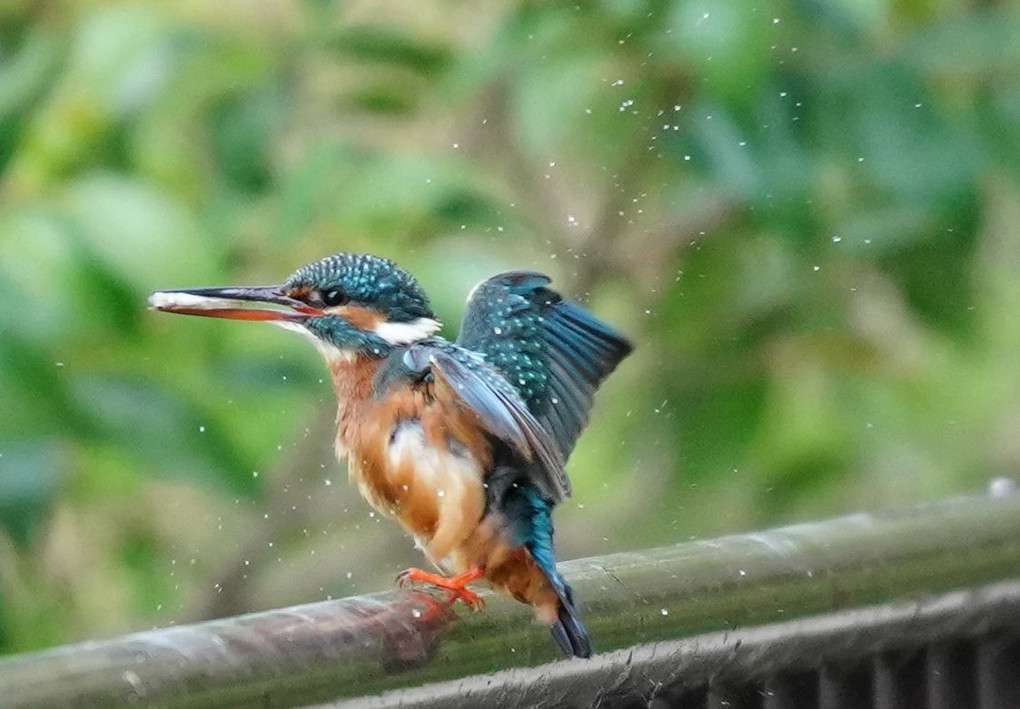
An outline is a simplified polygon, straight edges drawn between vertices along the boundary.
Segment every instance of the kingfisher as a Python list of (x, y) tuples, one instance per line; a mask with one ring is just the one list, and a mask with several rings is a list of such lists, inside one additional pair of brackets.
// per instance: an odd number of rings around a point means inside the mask
[(149, 299), (150, 308), (165, 312), (272, 323), (310, 339), (326, 361), (338, 402), (336, 452), (348, 460), (349, 477), (372, 507), (399, 522), (441, 574), (412, 568), (398, 574), (398, 584), (417, 583), (435, 587), (477, 609), (483, 600), (467, 586), (478, 580), (531, 606), (566, 656), (589, 657), (593, 649), (570, 587), (556, 569), (551, 511), (572, 493), (564, 465), (587, 422), (596, 389), (633, 348), (627, 339), (579, 305), (547, 287), (552, 279), (536, 271), (518, 270), (501, 273), (478, 284), (469, 295), (460, 333), (452, 342), (435, 335), (441, 326), (420, 283), (391, 260), (367, 254), (339, 253), (298, 268), (280, 285), (257, 287), (221, 287), (156, 291)]

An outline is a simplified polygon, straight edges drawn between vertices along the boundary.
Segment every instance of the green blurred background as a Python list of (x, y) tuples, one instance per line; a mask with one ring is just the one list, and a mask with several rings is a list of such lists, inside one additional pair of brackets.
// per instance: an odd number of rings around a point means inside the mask
[(274, 283), (300, 264), (343, 249), (390, 255), (418, 275), (454, 334), (466, 293), (477, 280), (508, 267), (538, 268), (633, 337), (639, 347), (602, 391), (591, 427), (570, 463), (576, 494), (557, 514), (561, 558), (607, 553), (863, 509), (884, 508), (983, 490), (991, 476), (1020, 473), (1020, 18), (1013, 3), (916, 0), (665, 1), (243, 0), (203, 1), (0, 0), (0, 652), (14, 652), (131, 630), (388, 588), (397, 570), (421, 559), (393, 523), (379, 520), (346, 484), (346, 470), (331, 457), (334, 405), (323, 367), (307, 343), (268, 326), (160, 316), (144, 309), (148, 291), (165, 287)]

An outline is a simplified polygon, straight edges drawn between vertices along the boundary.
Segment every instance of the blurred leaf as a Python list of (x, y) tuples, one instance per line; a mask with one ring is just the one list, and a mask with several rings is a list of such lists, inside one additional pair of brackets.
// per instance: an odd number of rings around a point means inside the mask
[(327, 47), (342, 56), (365, 62), (376, 62), (386, 64), (396, 64), (426, 75), (437, 75), (448, 66), (451, 56), (448, 48), (436, 43), (430, 43), (383, 26), (348, 27), (334, 33), (327, 43)]
[[(26, 339), (54, 341), (64, 335), (79, 331), (82, 325), (72, 297), (75, 293), (77, 258), (73, 240), (69, 235), (57, 209), (8, 209), (0, 215), (0, 323), (8, 331)], [(26, 294), (31, 294), (31, 318), (27, 314)], [(49, 283), (51, 287), (39, 287)], [(60, 289), (51, 285), (60, 284)]]
[(355, 110), (379, 114), (405, 115), (411, 114), (416, 107), (415, 97), (409, 95), (406, 89), (406, 85), (395, 79), (390, 82), (380, 82), (368, 87), (354, 90), (347, 95), (345, 102)]
[(284, 98), (272, 90), (259, 93), (224, 99), (209, 116), (210, 143), (221, 170), (231, 185), (243, 192), (255, 194), (266, 190), (272, 177), (268, 151), (272, 143), (272, 133), (284, 118)]
[(0, 58), (6, 59), (0, 66), (0, 171), (13, 156), (22, 131), (34, 109), (54, 80), (61, 57), (61, 47), (50, 35), (41, 33), (29, 36), (13, 58), (4, 57), (0, 46)]
[(78, 92), (85, 87), (91, 88), (87, 100), (95, 101), (102, 114), (112, 117), (132, 112), (157, 94), (166, 75), (164, 62), (161, 57), (164, 50), (163, 29), (158, 14), (127, 6), (101, 8), (86, 17), (80, 26), (73, 48), (73, 59), (67, 79), (67, 98), (71, 100), (87, 99)]
[[(139, 171), (174, 189), (178, 194), (201, 203), (226, 175), (230, 179), (233, 168), (229, 161), (238, 158), (250, 178), (264, 179), (250, 171), (266, 171), (270, 145), (267, 120), (281, 120), (280, 102), (290, 100), (279, 94), (287, 89), (281, 85), (282, 70), (275, 64), (276, 54), (243, 42), (223, 41), (194, 32), (180, 32), (174, 36), (172, 66), (165, 89), (139, 112), (136, 129), (131, 138), (132, 158)], [(209, 152), (219, 158), (218, 162), (208, 163)], [(260, 115), (262, 109), (268, 110), (270, 115)], [(219, 170), (208, 169), (214, 164)]]
[(333, 33), (324, 44), (331, 57), (338, 57), (351, 65), (353, 71), (344, 74), (338, 85), (342, 96), (339, 100), (340, 105), (350, 110), (374, 114), (411, 115), (418, 106), (424, 93), (444, 76), (451, 60), (451, 50), (438, 42), (429, 42), (380, 25), (345, 28)]
[(74, 234), (93, 257), (99, 260), (107, 270), (139, 293), (167, 287), (166, 282), (182, 284), (193, 283), (198, 279), (211, 279), (215, 260), (210, 242), (205, 239), (186, 211), (166, 196), (130, 179), (108, 174), (95, 174), (71, 184), (66, 195), (66, 209)]
[(753, 199), (764, 189), (761, 172), (751, 150), (747, 148), (747, 142), (738, 126), (720, 105), (693, 108), (694, 120), (687, 125), (700, 150), (700, 157), (706, 165), (709, 175), (726, 189), (744, 199)]
[(718, 94), (740, 103), (751, 96), (746, 89), (763, 81), (772, 70), (774, 64), (765, 60), (782, 30), (768, 13), (749, 12), (746, 5), (738, 0), (684, 0), (672, 4), (668, 14), (669, 40), (657, 43), (661, 51), (670, 52)]
[(684, 480), (700, 482), (716, 479), (723, 473), (731, 470), (747, 458), (749, 448), (766, 412), (765, 399), (765, 383), (762, 378), (750, 376), (736, 368), (741, 364), (732, 360), (722, 361), (714, 375), (716, 380), (712, 386), (672, 388), (668, 400), (678, 402), (679, 448), (684, 458)]
[(274, 232), (278, 241), (288, 243), (298, 238), (317, 221), (327, 218), (333, 211), (336, 198), (348, 183), (357, 179), (357, 171), (364, 160), (358, 150), (351, 146), (333, 141), (308, 146), (306, 153), (299, 159), (280, 183), (280, 195), (279, 224)]
[(985, 79), (1016, 75), (1016, 68), (1020, 62), (1020, 44), (1015, 40), (1020, 34), (1020, 18), (1014, 8), (989, 6), (964, 14), (953, 14), (914, 33), (902, 47), (902, 57), (920, 71), (934, 73), (943, 79), (972, 83)]
[(53, 358), (52, 351), (10, 336), (0, 339), (0, 382), (4, 395), (0, 400), (0, 443), (43, 437), (89, 439), (96, 432), (88, 417), (76, 404), (70, 391), (64, 362)]
[(374, 155), (361, 161), (361, 168), (356, 177), (342, 187), (333, 200), (334, 218), (353, 232), (366, 232), (380, 235), (410, 230), (418, 234), (425, 234), (444, 224), (458, 227), (467, 220), (481, 220), (495, 214), (481, 180), (477, 179), (466, 163), (456, 160), (418, 154), (392, 154)]
[(118, 447), (130, 451), (150, 469), (163, 476), (193, 480), (200, 485), (222, 486), (233, 494), (251, 495), (257, 486), (250, 473), (250, 466), (239, 458), (228, 438), (199, 412), (167, 391), (159, 390), (147, 382), (112, 378), (82, 378), (76, 382), (76, 393), (83, 407), (87, 408), (95, 423)]
[(44, 439), (38, 439), (28, 443), (12, 444), (0, 444), (0, 527), (18, 545), (25, 548), (30, 542), (33, 535), (42, 523), (55, 495), (60, 471), (60, 457), (54, 442)]
[(898, 278), (910, 303), (930, 326), (942, 329), (951, 329), (960, 334), (968, 333), (973, 320), (974, 289), (968, 265), (974, 246), (973, 231), (977, 225), (968, 222), (969, 215), (964, 215), (960, 221), (942, 225), (932, 241), (909, 248), (890, 256), (887, 262)]
[(106, 165), (117, 166), (118, 151), (117, 141), (124, 136), (117, 129), (157, 94), (167, 75), (166, 47), (163, 42), (162, 27), (157, 15), (139, 8), (99, 8), (74, 27), (76, 34), (68, 43), (69, 49), (66, 70), (28, 132), (22, 159), (15, 164), (14, 181), (24, 189), (33, 190), (81, 169), (94, 159), (111, 159)]
[(861, 62), (857, 65), (828, 67), (830, 74), (819, 78), (829, 85), (828, 94), (819, 98), (816, 115), (822, 139), (836, 149), (849, 148), (848, 158), (857, 159), (871, 186), (900, 199), (931, 200), (958, 195), (972, 179), (980, 158), (979, 147), (970, 135), (953, 125), (932, 103), (935, 99), (919, 78), (904, 71), (901, 67)]
[(981, 129), (980, 134), (986, 142), (985, 151), (991, 159), (1012, 173), (1013, 179), (1020, 177), (1020, 85), (999, 91), (988, 90), (980, 92), (976, 99), (975, 111)]

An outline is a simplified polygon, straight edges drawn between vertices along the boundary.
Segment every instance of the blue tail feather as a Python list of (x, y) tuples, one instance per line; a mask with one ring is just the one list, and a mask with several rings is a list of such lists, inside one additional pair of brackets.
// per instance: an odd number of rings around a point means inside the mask
[[(590, 657), (592, 650), (590, 639), (580, 620), (570, 587), (559, 573), (556, 567), (551, 516), (552, 503), (543, 498), (539, 490), (528, 482), (505, 486), (505, 494), (502, 498), (501, 512), (505, 515), (516, 538), (515, 542), (525, 546), (538, 566), (546, 576), (557, 595), (559, 603), (556, 620), (549, 628), (557, 644), (566, 656)], [(495, 489), (490, 484), (490, 493)]]
[(591, 656), (592, 650), (591, 642), (586, 630), (581, 623), (574, 605), (571, 589), (557, 572), (553, 571), (550, 580), (560, 596), (560, 603), (557, 620), (550, 628), (553, 637), (565, 655), (576, 657), (587, 658)]

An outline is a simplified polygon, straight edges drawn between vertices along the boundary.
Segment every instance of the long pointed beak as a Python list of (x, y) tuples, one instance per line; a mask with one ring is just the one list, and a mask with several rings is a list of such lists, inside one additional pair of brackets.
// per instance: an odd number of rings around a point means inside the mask
[[(285, 321), (300, 322), (313, 315), (321, 314), (320, 310), (309, 306), (301, 301), (288, 297), (281, 286), (237, 287), (182, 289), (153, 292), (148, 301), (150, 309), (165, 312), (211, 317), (258, 321)], [(251, 307), (247, 303), (264, 303), (281, 307), (275, 308)]]

